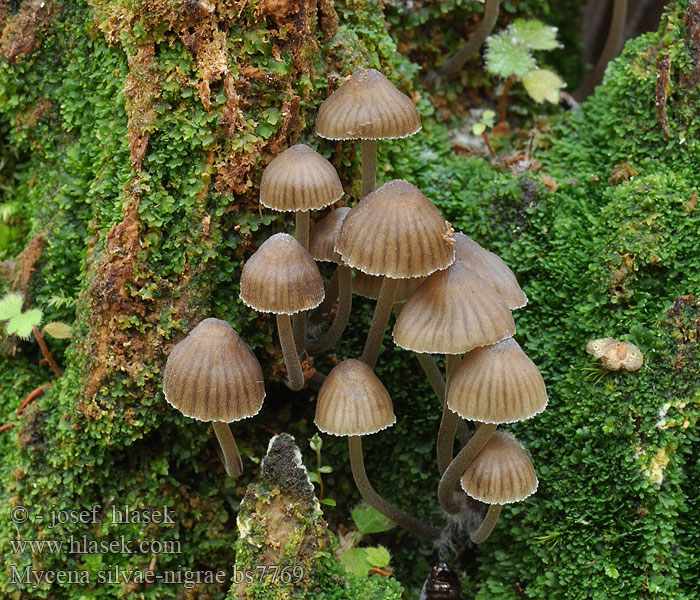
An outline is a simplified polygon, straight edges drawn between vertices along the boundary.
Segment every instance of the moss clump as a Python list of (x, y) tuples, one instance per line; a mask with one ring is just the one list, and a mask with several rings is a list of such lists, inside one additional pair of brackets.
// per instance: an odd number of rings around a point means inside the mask
[(321, 600), (341, 599), (354, 600), (399, 600), (403, 590), (395, 579), (376, 576), (362, 578), (346, 573), (333, 554), (337, 544), (322, 518), (319, 506), (293, 437), (286, 433), (273, 438), (262, 464), (262, 477), (260, 481), (249, 486), (237, 517), (239, 535), (236, 545), (236, 562), (232, 587), (228, 597), (232, 600), (237, 599), (279, 600), (298, 597), (314, 598)]

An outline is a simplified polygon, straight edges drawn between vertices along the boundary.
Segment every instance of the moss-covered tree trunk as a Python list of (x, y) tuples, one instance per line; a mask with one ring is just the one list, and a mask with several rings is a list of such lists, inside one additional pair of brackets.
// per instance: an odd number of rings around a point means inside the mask
[[(0, 425), (15, 425), (0, 432), (0, 556), (0, 596), (8, 598), (221, 598), (231, 586), (236, 512), (246, 490), (224, 477), (210, 426), (183, 418), (165, 404), (160, 386), (164, 360), (172, 346), (206, 315), (227, 319), (256, 351), (271, 382), (266, 409), (238, 435), (247, 478), (254, 475), (272, 429), (293, 431), (301, 445), (314, 432), (309, 394), (292, 396), (279, 385), (281, 354), (271, 323), (237, 301), (240, 265), (269, 233), (290, 228), (282, 216), (259, 211), (257, 192), (262, 169), (279, 151), (298, 141), (310, 141), (333, 161), (351, 198), (359, 191), (357, 150), (351, 145), (323, 142), (312, 137), (315, 110), (341, 78), (360, 67), (378, 67), (417, 102), (424, 117), (424, 133), (379, 149), (380, 178), (405, 178), (419, 186), (457, 227), (502, 255), (521, 280), (531, 304), (517, 315), (518, 339), (545, 375), (551, 405), (541, 417), (511, 428), (528, 446), (541, 482), (537, 495), (505, 512), (492, 540), (477, 550), (468, 546), (457, 562), (468, 594), (481, 600), (532, 598), (694, 598), (700, 583), (700, 539), (694, 526), (700, 505), (698, 432), (700, 250), (698, 243), (700, 9), (696, 0), (671, 2), (658, 33), (635, 40), (608, 72), (606, 83), (582, 109), (539, 128), (535, 157), (543, 171), (518, 172), (452, 153), (444, 127), (430, 116), (476, 97), (466, 77), (431, 98), (419, 86), (416, 60), (434, 60), (475, 27), (480, 2), (376, 3), (372, 1), (230, 0), (0, 0), (0, 229), (1, 291), (24, 293), (26, 308), (42, 308), (45, 322), (59, 320), (74, 324), (73, 339), (47, 341), (64, 372), (60, 380), (41, 361), (37, 343), (5, 335), (0, 360)], [(397, 405), (398, 426), (367, 444), (368, 469), (388, 498), (436, 521), (434, 439), (440, 415), (418, 368), (387, 339), (379, 370)], [(505, 1), (499, 24), (518, 16), (535, 16), (560, 26), (569, 49), (551, 60), (575, 80), (577, 2)], [(645, 352), (646, 366), (637, 373), (596, 373), (583, 350), (588, 339), (608, 336), (632, 340)], [(396, 571), (414, 599), (434, 554), (404, 533), (392, 533), (378, 540), (392, 546)], [(323, 455), (335, 468), (325, 485), (340, 504), (327, 518), (342, 523), (354, 499), (344, 446), (329, 439)], [(371, 310), (360, 302), (350, 330), (332, 359), (359, 355)], [(482, 91), (490, 85), (476, 57), (465, 70)], [(16, 415), (24, 397), (48, 382), (52, 385)], [(338, 579), (316, 597), (345, 597)], [(122, 523), (127, 506), (142, 516)], [(392, 588), (373, 582), (375, 598)], [(531, 111), (534, 107), (521, 95), (516, 102)], [(23, 545), (31, 539), (60, 545)], [(144, 581), (149, 569), (161, 579)]]

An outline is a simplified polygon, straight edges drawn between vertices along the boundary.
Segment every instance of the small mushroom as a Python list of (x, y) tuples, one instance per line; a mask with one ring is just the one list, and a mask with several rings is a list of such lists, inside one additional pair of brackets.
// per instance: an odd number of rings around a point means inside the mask
[[(294, 212), (296, 225), (296, 238), (305, 250), (309, 249), (309, 210), (318, 210), (332, 204), (341, 198), (344, 193), (339, 177), (333, 165), (320, 154), (304, 144), (297, 144), (277, 155), (268, 165), (263, 172), (260, 188), (260, 204), (273, 210), (285, 212)], [(306, 313), (298, 313), (293, 320), (293, 328), (296, 347), (299, 354), (303, 351), (306, 323)]]
[(287, 212), (294, 212), (296, 216), (297, 239), (304, 248), (308, 250), (309, 231), (309, 210), (318, 210), (334, 203), (342, 197), (344, 193), (338, 174), (332, 164), (320, 154), (304, 144), (296, 144), (275, 157), (263, 171), (260, 188), (260, 204), (273, 210)]
[(393, 425), (396, 420), (391, 399), (388, 392), (369, 366), (359, 360), (347, 359), (332, 369), (319, 391), (315, 419), (316, 426), (324, 433), (340, 436), (347, 436), (352, 473), (356, 484), (363, 498), (380, 513), (421, 538), (433, 541), (438, 539), (440, 532), (437, 528), (424, 524), (385, 500), (374, 489), (367, 476), (364, 464), (361, 436), (375, 433)]
[(452, 228), (444, 219), (437, 208), (414, 185), (402, 180), (396, 180), (386, 183), (360, 201), (350, 212), (343, 221), (336, 249), (346, 264), (370, 275), (383, 276), (383, 281), (362, 357), (363, 362), (373, 367), (376, 362), (394, 301), (399, 279), (426, 276), (451, 264), (454, 259), (454, 250), (452, 246)]
[(211, 421), (222, 450), (226, 472), (231, 477), (238, 477), (242, 472), (242, 461), (228, 423), (251, 417), (258, 413), (263, 403), (265, 392), (262, 370), (254, 354), (227, 322), (219, 319), (207, 318), (198, 325), (178, 344), (174, 347), (167, 359), (163, 382), (163, 387), (166, 401), (185, 415), (201, 421)]
[(438, 490), (438, 498), (443, 509), (452, 514), (459, 512), (460, 506), (453, 495), (459, 478), (499, 424), (526, 420), (545, 410), (548, 400), (544, 382), (536, 366), (526, 355), (514, 339), (510, 338), (491, 346), (477, 348), (468, 353), (453, 372), (447, 384), (447, 411), (452, 412), (462, 418), (477, 422), (478, 428), (476, 433), (451, 462), (443, 474)]
[(304, 387), (305, 382), (292, 332), (290, 315), (302, 311), (314, 308), (320, 304), (324, 297), (323, 280), (313, 259), (305, 249), (290, 234), (278, 233), (267, 239), (246, 262), (242, 270), (240, 282), (240, 297), (245, 304), (257, 311), (276, 314), (278, 331), (284, 359), (289, 378), (288, 386), (296, 392)]
[(355, 72), (334, 92), (324, 101), (319, 110), (316, 123), (316, 133), (321, 137), (332, 140), (362, 140), (361, 148), (362, 154), (362, 198), (374, 190), (376, 178), (376, 152), (378, 139), (393, 139), (406, 137), (417, 133), (421, 128), (420, 116), (414, 103), (410, 98), (398, 90), (387, 78), (375, 69), (363, 69)]
[(601, 360), (603, 367), (609, 370), (617, 371), (621, 368), (630, 371), (635, 371), (641, 368), (643, 364), (643, 356), (641, 352), (635, 345), (630, 342), (622, 342), (614, 338), (602, 338), (589, 341), (586, 346), (586, 352)]
[(491, 285), (499, 293), (511, 311), (525, 306), (528, 300), (511, 269), (507, 265), (498, 255), (485, 249), (464, 233), (456, 232), (454, 235), (455, 261), (462, 261), (471, 269)]
[(512, 435), (504, 432), (496, 432), (466, 469), (461, 479), (462, 489), (472, 498), (490, 505), (487, 514), (479, 527), (470, 532), (470, 539), (477, 544), (484, 542), (492, 532), (504, 504), (522, 501), (537, 491), (538, 482), (531, 462), (523, 448)]
[[(446, 379), (448, 387), (451, 374), (463, 354), (477, 347), (489, 345), (514, 335), (515, 325), (511, 312), (495, 290), (461, 261), (456, 261), (446, 269), (432, 274), (419, 286), (404, 306), (394, 326), (393, 337), (398, 346), (419, 353), (446, 354)], [(445, 406), (438, 435), (437, 446), (437, 460), (439, 473), (443, 474), (452, 460), (455, 435), (459, 426), (459, 417)], [(486, 428), (468, 443), (473, 446), (480, 440), (486, 441)]]

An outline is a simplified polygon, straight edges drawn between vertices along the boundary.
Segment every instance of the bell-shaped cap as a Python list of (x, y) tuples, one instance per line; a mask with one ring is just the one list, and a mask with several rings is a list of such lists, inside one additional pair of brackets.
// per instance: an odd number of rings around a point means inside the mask
[(423, 195), (418, 188), (403, 180), (393, 180), (381, 186), (366, 196), (353, 208), (344, 220), (336, 249), (346, 264), (371, 275), (382, 275), (392, 278), (406, 278), (426, 276), (451, 264), (455, 258), (452, 243), (452, 228), (432, 202)]
[(322, 302), (325, 293), (322, 278), (314, 260), (296, 239), (286, 233), (278, 233), (267, 239), (247, 261), (242, 270), (240, 282), (240, 298), (250, 307), (257, 311), (279, 314), (290, 314), (314, 308)]
[(284, 151), (273, 159), (264, 170), (260, 187), (260, 203), (267, 208), (279, 211), (300, 211), (317, 210), (336, 202), (344, 193), (338, 174), (332, 164), (320, 154), (306, 145), (297, 144)]
[[(360, 271), (356, 271), (352, 281), (352, 289), (353, 293), (370, 299), (377, 300), (382, 286), (383, 277), (379, 276), (369, 275)], [(425, 277), (419, 277), (415, 278), (400, 279), (396, 291), (394, 299), (394, 303), (404, 303), (425, 279)]]
[(314, 224), (310, 232), (309, 245), (309, 252), (315, 260), (325, 262), (332, 262), (338, 264), (342, 262), (340, 255), (336, 252), (335, 248), (343, 221), (350, 211), (349, 207), (339, 207)]
[(414, 292), (404, 306), (396, 322), (393, 333), (395, 343), (400, 347), (420, 353), (462, 354), (480, 346), (490, 345), (515, 334), (515, 326), (511, 312), (494, 289), (461, 262), (456, 262), (448, 268), (431, 275)]
[(396, 420), (391, 399), (389, 393), (369, 366), (359, 360), (347, 359), (333, 368), (319, 390), (315, 418), (316, 426), (324, 433), (341, 436), (355, 436), (375, 433), (393, 425)]
[(474, 460), (470, 463), (461, 479), (461, 486), (468, 495), (475, 499), (488, 504), (503, 504), (521, 501), (537, 491), (538, 481), (531, 462), (524, 449), (510, 433), (496, 431)]
[(173, 348), (167, 360), (163, 382), (163, 388), (167, 402), (187, 416), (198, 420), (229, 422), (237, 421), (257, 414), (262, 406), (265, 395), (264, 381), (261, 366), (252, 351), (226, 321), (214, 318), (207, 318), (200, 323), (179, 343)]
[(527, 297), (520, 287), (515, 276), (510, 268), (498, 255), (485, 249), (464, 233), (456, 232), (454, 235), (455, 261), (464, 261), (466, 265), (495, 288), (502, 297), (510, 310), (524, 307), (528, 301)]
[(406, 137), (418, 132), (421, 128), (420, 118), (415, 104), (410, 98), (401, 92), (385, 77), (378, 70), (366, 69), (355, 72), (332, 94), (324, 101), (319, 110), (316, 123), (316, 133), (321, 137), (334, 140), (365, 139), (371, 140)]
[(447, 396), (448, 408), (468, 420), (489, 423), (508, 423), (525, 420), (543, 411), (547, 404), (548, 399), (543, 379), (536, 366), (513, 338), (508, 338), (494, 345), (476, 348), (468, 353), (451, 375), (448, 383)]

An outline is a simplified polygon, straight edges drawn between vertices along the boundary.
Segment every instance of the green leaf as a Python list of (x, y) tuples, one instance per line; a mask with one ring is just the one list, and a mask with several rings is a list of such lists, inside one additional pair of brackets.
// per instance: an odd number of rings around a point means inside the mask
[(325, 474), (330, 473), (333, 471), (332, 467), (328, 465), (324, 465), (319, 468), (318, 471)]
[(495, 111), (488, 109), (483, 112), (481, 121), (489, 128), (494, 126), (495, 119), (496, 115)]
[(367, 559), (367, 553), (365, 548), (351, 548), (340, 554), (340, 561), (347, 572), (352, 573), (360, 577), (367, 576), (371, 566)]
[(386, 517), (367, 504), (360, 504), (351, 511), (351, 516), (357, 527), (358, 531), (362, 534), (368, 534), (386, 531), (394, 527), (394, 523)]
[(8, 334), (15, 334), (22, 338), (27, 339), (32, 332), (33, 327), (37, 326), (40, 324), (42, 316), (42, 311), (38, 309), (32, 309), (32, 310), (16, 315), (9, 320), (7, 324), (7, 330)]
[(336, 501), (333, 499), (329, 498), (325, 498), (321, 500), (321, 504), (322, 504), (334, 507), (336, 506)]
[(7, 320), (20, 314), (22, 309), (23, 299), (22, 294), (16, 293), (12, 293), (5, 296), (0, 302), (0, 320)]
[(486, 68), (489, 73), (506, 78), (512, 75), (521, 78), (530, 71), (535, 68), (536, 64), (534, 59), (527, 48), (516, 46), (507, 31), (504, 31), (496, 35), (487, 38), (487, 43), (488, 47), (485, 56), (486, 64)]
[(522, 46), (532, 50), (549, 50), (557, 48), (559, 44), (556, 38), (558, 28), (546, 25), (540, 21), (535, 19), (529, 20), (521, 19), (517, 19), (509, 26), (509, 33), (514, 40), (516, 45)]
[(481, 136), (484, 132), (486, 129), (486, 124), (483, 122), (476, 122), (472, 127), (472, 131), (473, 135), (477, 136)]
[(322, 447), (322, 440), (317, 432), (309, 439), (309, 441), (311, 449), (315, 451), (316, 452), (320, 451)]
[(365, 548), (367, 561), (373, 566), (378, 568), (382, 568), (387, 566), (391, 560), (391, 556), (389, 552), (385, 547), (381, 545), (377, 547), (369, 547)]
[(555, 104), (559, 102), (560, 95), (560, 91), (564, 86), (563, 80), (555, 73), (546, 69), (537, 69), (527, 74), (523, 79), (523, 84), (527, 92), (536, 102), (540, 103), (546, 100)]
[(51, 322), (45, 325), (43, 329), (43, 333), (50, 335), (52, 337), (59, 339), (68, 339), (72, 337), (72, 327), (65, 323), (58, 321), (54, 321), (56, 322)]

